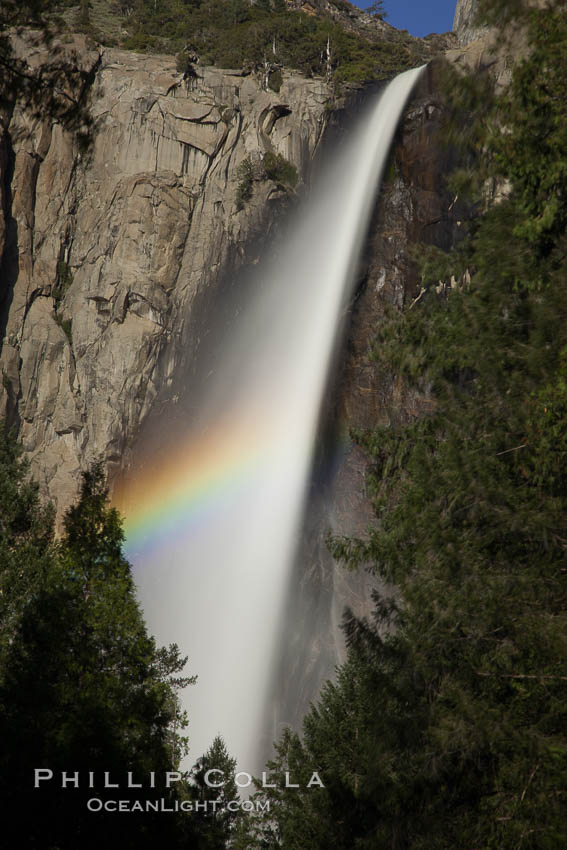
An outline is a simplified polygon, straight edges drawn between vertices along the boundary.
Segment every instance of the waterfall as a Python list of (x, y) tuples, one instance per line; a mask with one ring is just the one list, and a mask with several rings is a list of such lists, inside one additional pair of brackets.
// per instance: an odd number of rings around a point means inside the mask
[(388, 86), (318, 180), (307, 203), (297, 215), (276, 255), (259, 265), (262, 282), (229, 329), (214, 339), (215, 358), (202, 377), (201, 396), (193, 401), (200, 416), (157, 473), (135, 483), (132, 507), (126, 518), (127, 554), (131, 560), (148, 626), (160, 643), (177, 642), (189, 658), (188, 671), (198, 675), (197, 685), (187, 690), (184, 707), (188, 710), (191, 764), (209, 747), (215, 735), (221, 733), (242, 771), (258, 771), (257, 743), (262, 736), (264, 705), (297, 543), (321, 404), (343, 317), (352, 294), (352, 282), (387, 157), (402, 112), (422, 68), (399, 75)]

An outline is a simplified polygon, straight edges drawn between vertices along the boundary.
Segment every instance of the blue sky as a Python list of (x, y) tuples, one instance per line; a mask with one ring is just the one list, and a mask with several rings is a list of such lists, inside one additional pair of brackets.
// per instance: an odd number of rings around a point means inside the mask
[[(457, 0), (385, 0), (384, 4), (387, 14), (386, 20), (392, 25), (400, 29), (406, 29), (415, 36), (424, 36), (433, 32), (442, 33), (451, 30)], [(373, 0), (350, 0), (356, 5), (363, 9), (369, 6)]]

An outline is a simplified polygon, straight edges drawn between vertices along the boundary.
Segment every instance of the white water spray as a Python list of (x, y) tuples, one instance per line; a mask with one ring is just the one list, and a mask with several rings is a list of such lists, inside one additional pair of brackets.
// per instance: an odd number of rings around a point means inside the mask
[(193, 452), (206, 466), (209, 448), (213, 457), (227, 458), (216, 489), (212, 486), (206, 518), (197, 523), (186, 517), (186, 532), (181, 541), (168, 539), (148, 564), (130, 552), (148, 625), (160, 643), (176, 641), (189, 657), (190, 672), (198, 674), (198, 682), (185, 696), (190, 722), (191, 763), (209, 747), (215, 735), (221, 733), (242, 770), (258, 771), (257, 749), (280, 623), (300, 527), (320, 408), (343, 314), (352, 293), (352, 281), (380, 180), (402, 111), (422, 68), (399, 75), (387, 87), (354, 136), (322, 176), (310, 200), (294, 224), (278, 256), (263, 267), (263, 285), (237, 322), (230, 339), (218, 340), (218, 368), (205, 383), (207, 397), (194, 400), (201, 418)]

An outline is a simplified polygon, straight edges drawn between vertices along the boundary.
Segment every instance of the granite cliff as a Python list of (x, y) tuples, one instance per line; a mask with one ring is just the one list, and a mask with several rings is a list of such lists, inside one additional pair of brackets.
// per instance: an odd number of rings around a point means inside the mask
[(477, 0), (458, 0), (456, 8), (453, 26), (453, 30), (457, 36), (460, 44), (465, 45), (487, 35), (487, 28), (479, 24), (476, 19), (478, 8), (478, 4)]
[(261, 158), (269, 150), (291, 160), (305, 180), (325, 127), (331, 93), (324, 81), (288, 74), (279, 94), (265, 90), (255, 77), (203, 67), (194, 76), (182, 78), (170, 56), (147, 57), (111, 49), (90, 50), (81, 45), (83, 63), (96, 69), (91, 97), (94, 126), (91, 149), (82, 152), (73, 136), (47, 121), (33, 121), (17, 110), (3, 119), (0, 140), (3, 198), (0, 220), (3, 340), (1, 362), (3, 377), (0, 414), (16, 425), (42, 491), (64, 510), (76, 495), (79, 471), (101, 456), (112, 474), (154, 402), (187, 352), (187, 327), (193, 301), (205, 288), (211, 298), (227, 266), (238, 267), (246, 253), (246, 245), (269, 224), (270, 213), (286, 190), (268, 179), (254, 179), (252, 196), (241, 210), (238, 201), (241, 162), (246, 159), (262, 178)]
[[(262, 174), (262, 156), (268, 151), (281, 154), (297, 168), (301, 182), (308, 183), (312, 163), (336, 101), (326, 81), (286, 72), (280, 92), (267, 91), (259, 76), (198, 66), (191, 75), (181, 75), (170, 56), (144, 56), (107, 47), (90, 47), (82, 36), (73, 37), (82, 65), (92, 71), (90, 107), (94, 121), (90, 148), (85, 150), (55, 121), (35, 119), (17, 107), (5, 110), (0, 122), (1, 213), (0, 217), (1, 357), (0, 415), (16, 426), (44, 495), (53, 500), (60, 514), (75, 498), (79, 473), (96, 458), (103, 458), (112, 479), (121, 468), (157, 396), (173, 395), (175, 379), (187, 365), (198, 342), (200, 316), (192, 307), (204, 298), (211, 305), (227, 270), (252, 261), (290, 189)], [(242, 162), (250, 167), (252, 198), (241, 204)], [(45, 61), (42, 47), (18, 46), (32, 65)]]

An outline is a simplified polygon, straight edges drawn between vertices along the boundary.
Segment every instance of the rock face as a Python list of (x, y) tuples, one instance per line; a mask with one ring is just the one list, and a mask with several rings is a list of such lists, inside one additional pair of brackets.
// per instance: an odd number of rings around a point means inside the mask
[(487, 28), (477, 23), (476, 18), (478, 8), (478, 4), (477, 0), (458, 0), (455, 13), (453, 28), (461, 45), (465, 45), (479, 38), (484, 37), (487, 33)]
[[(454, 19), (453, 30), (457, 37), (460, 46), (465, 46), (477, 40), (482, 40), (487, 44), (491, 43), (492, 49), (501, 55), (508, 50), (511, 62), (518, 61), (527, 49), (526, 40), (519, 27), (515, 26), (513, 20), (502, 33), (493, 28), (481, 25), (477, 19), (479, 0), (457, 0), (457, 4)], [(525, 6), (536, 8), (546, 8), (548, 0), (525, 0)], [(501, 50), (504, 44), (506, 49)]]
[(281, 190), (269, 180), (254, 180), (252, 197), (242, 210), (237, 202), (241, 164), (246, 157), (260, 175), (262, 154), (273, 150), (293, 162), (305, 180), (325, 126), (330, 93), (324, 81), (286, 74), (280, 93), (265, 91), (257, 78), (203, 67), (184, 80), (169, 57), (149, 57), (107, 49), (83, 54), (85, 63), (97, 70), (90, 103), (95, 120), (92, 147), (85, 153), (57, 123), (33, 122), (17, 111), (3, 122), (0, 137), (0, 162), (3, 214), (0, 218), (3, 344), (0, 363), (3, 373), (0, 413), (17, 425), (35, 477), (59, 510), (66, 508), (76, 495), (80, 470), (101, 457), (113, 473), (160, 392), (167, 386), (181, 359), (187, 356), (187, 328), (193, 302), (205, 289), (211, 298), (229, 263), (233, 269), (243, 260), (246, 245), (266, 226)]

